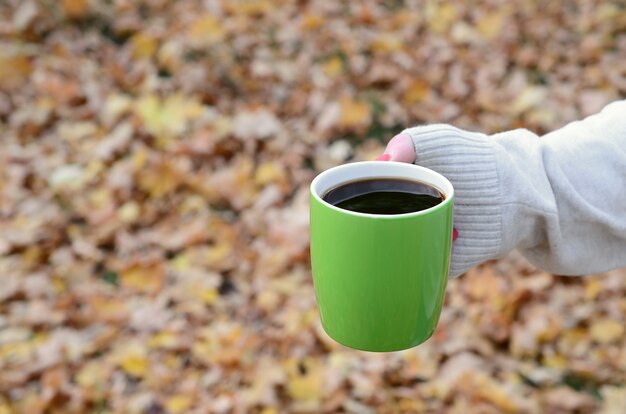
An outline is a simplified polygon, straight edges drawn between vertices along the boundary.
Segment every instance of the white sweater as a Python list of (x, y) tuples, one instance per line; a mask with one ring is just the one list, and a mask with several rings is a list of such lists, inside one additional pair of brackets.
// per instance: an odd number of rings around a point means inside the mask
[(407, 129), (413, 140), (417, 156), (416, 163), (440, 172), (450, 180), (455, 189), (454, 226), (460, 234), (453, 244), (450, 277), (456, 277), (478, 263), (502, 256), (516, 248), (533, 263), (550, 272), (563, 275), (583, 275), (626, 266), (626, 101), (618, 101), (607, 106), (599, 113), (540, 137), (524, 128), (488, 136), (484, 134), (469, 132), (444, 124), (421, 126)]

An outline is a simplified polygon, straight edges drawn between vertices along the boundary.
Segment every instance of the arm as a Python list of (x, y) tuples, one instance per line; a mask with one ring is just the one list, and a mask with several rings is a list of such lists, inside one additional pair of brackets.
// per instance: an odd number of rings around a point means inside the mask
[[(454, 184), (457, 197), (455, 203), (455, 227), (460, 234), (453, 246), (451, 277), (457, 276), (476, 264), (502, 256), (516, 248), (533, 263), (550, 272), (567, 275), (580, 275), (604, 271), (626, 265), (626, 100), (609, 105), (600, 113), (570, 124), (540, 138), (528, 130), (520, 129), (488, 136), (461, 130), (448, 125), (434, 125), (410, 128), (394, 139), (398, 148), (401, 135), (409, 134), (417, 156), (414, 162), (442, 173)], [(393, 160), (407, 161), (393, 154), (393, 141), (387, 146)]]

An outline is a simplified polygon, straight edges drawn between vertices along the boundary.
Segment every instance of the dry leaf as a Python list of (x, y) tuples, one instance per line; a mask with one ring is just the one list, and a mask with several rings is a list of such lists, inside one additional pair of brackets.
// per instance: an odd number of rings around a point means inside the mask
[(144, 32), (136, 33), (130, 40), (131, 51), (134, 57), (138, 59), (147, 58), (151, 58), (156, 52), (158, 45), (157, 39), (149, 34)]
[(79, 18), (83, 17), (88, 13), (89, 9), (89, 4), (88, 0), (63, 0), (62, 3), (63, 9), (66, 15), (71, 18)]
[(617, 340), (623, 337), (625, 331), (623, 322), (609, 319), (603, 319), (592, 322), (590, 329), (591, 338), (602, 344), (608, 344)]
[(180, 395), (175, 395), (168, 398), (165, 403), (165, 407), (170, 413), (175, 414), (183, 413), (188, 412), (193, 402), (192, 396), (188, 395), (178, 394)]
[(298, 400), (319, 400), (322, 395), (322, 370), (317, 361), (312, 359), (303, 361), (289, 360), (285, 367), (288, 373), (287, 388), (288, 393), (294, 398)]
[(181, 94), (174, 94), (161, 99), (154, 95), (148, 95), (144, 96), (135, 102), (135, 112), (142, 122), (146, 130), (158, 138), (160, 144), (164, 146), (168, 143), (170, 138), (177, 137), (185, 131), (190, 121), (197, 118), (201, 115), (203, 110), (202, 106), (196, 99), (184, 96)]
[(130, 347), (118, 356), (118, 365), (128, 374), (138, 377), (142, 377), (146, 375), (149, 367), (149, 363), (145, 351), (137, 346), (135, 347)]
[(217, 18), (211, 15), (206, 15), (199, 18), (190, 25), (189, 30), (189, 34), (192, 39), (197, 42), (204, 45), (209, 45), (221, 41), (225, 35), (225, 31)]
[(430, 93), (430, 86), (426, 81), (421, 79), (417, 79), (411, 83), (404, 93), (404, 100), (406, 104), (410, 105), (418, 103), (422, 101), (427, 98)]
[(30, 58), (22, 54), (12, 53), (5, 49), (0, 52), (0, 88), (10, 88), (22, 85), (29, 77), (33, 69), (32, 63)]
[(353, 100), (349, 98), (344, 98), (339, 101), (341, 113), (339, 121), (340, 126), (347, 128), (361, 127), (368, 124), (371, 118), (371, 106), (365, 102)]
[(485, 38), (489, 40), (493, 39), (500, 34), (506, 15), (502, 11), (489, 13), (483, 16), (478, 20), (477, 25), (477, 29), (480, 34)]
[(148, 293), (154, 293), (158, 291), (163, 287), (165, 276), (164, 266), (160, 263), (153, 263), (155, 264), (145, 265), (137, 264), (120, 271), (120, 281), (122, 286), (134, 289), (135, 290)]

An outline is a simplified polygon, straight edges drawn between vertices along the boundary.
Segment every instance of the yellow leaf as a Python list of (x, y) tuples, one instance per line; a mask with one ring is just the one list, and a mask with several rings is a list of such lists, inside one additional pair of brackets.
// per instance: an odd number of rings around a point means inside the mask
[(125, 300), (116, 296), (95, 296), (90, 298), (88, 302), (89, 306), (98, 317), (100, 320), (119, 320), (126, 317), (128, 312), (128, 306)]
[(127, 373), (134, 376), (139, 377), (143, 377), (146, 373), (148, 369), (149, 363), (147, 357), (144, 355), (133, 354), (129, 354), (120, 360), (120, 367)]
[(567, 367), (569, 362), (566, 358), (561, 355), (557, 354), (548, 354), (550, 355), (545, 355), (542, 362), (546, 367), (556, 369), (563, 369)]
[(77, 384), (84, 388), (88, 389), (92, 389), (105, 384), (105, 380), (106, 376), (104, 371), (104, 367), (99, 363), (95, 362), (89, 362), (81, 368), (76, 375), (76, 380)]
[(509, 107), (509, 112), (515, 114), (519, 114), (539, 104), (544, 100), (546, 93), (545, 87), (535, 86), (527, 86), (511, 103)]
[(60, 294), (66, 292), (67, 288), (67, 286), (64, 280), (60, 278), (53, 278), (52, 281), (52, 285), (56, 294)]
[(147, 33), (139, 32), (133, 36), (130, 40), (130, 44), (131, 50), (133, 56), (138, 59), (145, 58), (151, 58), (155, 53), (157, 49), (158, 44), (157, 39)]
[(118, 216), (120, 220), (126, 223), (132, 223), (138, 219), (140, 212), (140, 208), (139, 204), (133, 201), (130, 201), (121, 206), (118, 212)]
[(477, 378), (478, 385), (477, 390), (479, 395), (484, 399), (492, 403), (504, 412), (511, 413), (519, 412), (520, 407), (505, 390), (502, 386), (490, 378), (483, 374)]
[(626, 406), (626, 387), (622, 386), (617, 386), (605, 385), (600, 388), (600, 393), (602, 397), (602, 404), (600, 409), (596, 414), (623, 414)]
[[(322, 398), (323, 370), (319, 362), (313, 359), (309, 359), (299, 362), (293, 359), (287, 362), (286, 367), (289, 377), (287, 385), (287, 390), (290, 396), (297, 400), (318, 400)], [(305, 369), (303, 374), (301, 368)]]
[(591, 337), (596, 341), (602, 344), (608, 344), (616, 341), (621, 338), (624, 334), (624, 327), (622, 322), (614, 320), (608, 319), (603, 319), (592, 323), (590, 330)]
[(265, 290), (258, 293), (256, 301), (258, 306), (265, 311), (270, 312), (274, 310), (277, 306), (280, 300), (280, 296), (276, 291), (272, 290)]
[(398, 408), (400, 408), (401, 412), (420, 413), (425, 412), (427, 407), (425, 403), (419, 400), (410, 399), (402, 398), (398, 403)]
[(10, 406), (5, 403), (0, 403), (0, 414), (13, 414), (14, 412), (11, 408)]
[(90, 192), (88, 195), (89, 202), (91, 207), (97, 210), (102, 209), (112, 204), (113, 200), (112, 199), (112, 194), (108, 188), (99, 188)]
[(182, 179), (175, 169), (166, 162), (165, 162), (155, 167), (146, 169), (138, 175), (138, 187), (149, 194), (151, 198), (158, 199), (168, 195), (176, 190), (181, 183)]
[(163, 43), (160, 47), (157, 54), (157, 59), (160, 66), (167, 69), (172, 72), (178, 69), (182, 62), (182, 51), (184, 47), (176, 40), (168, 40)]
[(148, 156), (148, 152), (144, 147), (140, 147), (133, 155), (132, 158), (132, 162), (135, 169), (139, 171), (143, 169), (146, 164), (146, 163)]
[(213, 288), (207, 288), (202, 290), (201, 290), (199, 294), (200, 297), (204, 303), (209, 305), (214, 303), (219, 296), (219, 294), (217, 290)]
[(186, 130), (189, 121), (199, 117), (203, 111), (203, 107), (195, 98), (191, 98), (178, 93), (166, 97), (165, 99), (161, 99), (155, 95), (147, 95), (139, 99), (135, 104), (135, 112), (142, 122), (146, 130), (150, 133), (156, 136), (161, 146), (167, 144), (169, 139), (180, 135)]
[(302, 19), (301, 25), (303, 29), (311, 31), (316, 29), (323, 25), (325, 21), (324, 17), (320, 15), (309, 13), (305, 13)]
[(340, 123), (341, 127), (357, 127), (369, 124), (371, 117), (371, 107), (367, 103), (359, 101), (355, 101), (349, 98), (341, 98), (340, 103), (341, 112)]
[(499, 35), (502, 27), (505, 14), (501, 12), (497, 12), (491, 13), (485, 15), (480, 18), (477, 24), (477, 29), (480, 34), (485, 38), (489, 40), (493, 39)]
[(176, 335), (170, 332), (164, 331), (165, 332), (160, 332), (151, 337), (147, 344), (151, 348), (171, 348), (175, 347), (178, 343)]
[(117, 118), (130, 110), (132, 101), (128, 96), (121, 94), (110, 94), (106, 99), (102, 113), (102, 115), (106, 122), (114, 122)]
[(172, 259), (171, 259), (170, 263), (173, 269), (177, 271), (183, 271), (189, 269), (191, 262), (188, 254), (182, 253), (177, 255)]
[(187, 411), (191, 407), (192, 403), (192, 399), (189, 395), (178, 394), (180, 395), (175, 395), (167, 399), (165, 403), (165, 408), (170, 412), (174, 414), (182, 413)]
[(19, 86), (28, 79), (29, 76), (33, 69), (31, 61), (27, 56), (16, 54), (8, 54), (4, 51), (0, 51), (0, 87), (12, 87)]
[(584, 290), (585, 298), (588, 300), (592, 300), (596, 299), (599, 293), (603, 290), (603, 286), (601, 281), (597, 278), (589, 278), (586, 281)]
[(405, 103), (409, 104), (414, 104), (418, 103), (422, 101), (429, 95), (430, 91), (430, 85), (426, 81), (421, 79), (417, 79), (411, 83), (411, 85), (407, 89), (404, 94), (404, 99)]
[(593, 13), (595, 14), (595, 17), (599, 22), (613, 24), (616, 18), (620, 17), (624, 18), (623, 11), (619, 8), (618, 3), (614, 4), (610, 2), (602, 3), (593, 9)]
[(262, 186), (271, 183), (278, 183), (285, 184), (287, 180), (285, 169), (277, 162), (264, 162), (257, 167), (254, 178), (255, 179), (255, 183)]
[(43, 251), (40, 246), (34, 245), (26, 248), (24, 252), (22, 253), (21, 257), (23, 265), (30, 266), (38, 264), (43, 256)]
[(160, 290), (164, 282), (164, 267), (160, 264), (153, 264), (145, 266), (134, 265), (120, 272), (120, 281), (122, 286), (132, 288), (144, 292), (152, 293)]
[(372, 42), (371, 47), (373, 52), (395, 52), (403, 49), (403, 42), (399, 37), (389, 34), (381, 34)]
[(230, 1), (225, 3), (225, 8), (230, 12), (236, 14), (240, 14), (250, 16), (260, 16), (267, 13), (274, 7), (276, 7), (276, 4), (272, 4), (269, 0), (239, 0), (237, 1)]
[(155, 134), (160, 133), (164, 127), (160, 121), (161, 103), (159, 99), (156, 95), (147, 95), (138, 100), (135, 105), (135, 111), (148, 131)]
[(197, 20), (190, 26), (189, 33), (191, 39), (206, 45), (217, 43), (225, 36), (225, 32), (220, 22), (212, 15), (205, 15)]
[(180, 370), (184, 362), (178, 355), (172, 354), (168, 354), (162, 359), (163, 363), (171, 372), (175, 372), (178, 370)]
[(77, 18), (82, 17), (86, 15), (88, 11), (88, 0), (62, 0), (62, 6), (64, 11), (67, 16), (71, 18)]
[(228, 260), (231, 256), (232, 252), (232, 247), (229, 243), (221, 242), (207, 249), (206, 254), (206, 259), (209, 265), (215, 267), (221, 267), (225, 265)]
[(334, 56), (328, 60), (322, 65), (322, 69), (327, 76), (332, 77), (340, 76), (343, 72), (343, 62), (340, 57)]
[(443, 2), (440, 4), (436, 4), (435, 2), (431, 2), (426, 5), (425, 13), (430, 29), (434, 32), (440, 34), (446, 32), (457, 18), (456, 4), (448, 2)]

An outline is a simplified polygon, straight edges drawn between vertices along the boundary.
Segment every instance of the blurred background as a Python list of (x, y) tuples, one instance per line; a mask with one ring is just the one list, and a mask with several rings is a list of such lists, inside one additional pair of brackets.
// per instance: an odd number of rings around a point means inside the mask
[(569, 279), (542, 272), (515, 255), (484, 265), (449, 283), (445, 308), (436, 334), (425, 344), (404, 352), (377, 354), (350, 350), (330, 340), (320, 328), (309, 267), (308, 184), (317, 172), (346, 161), (375, 159), (389, 138), (406, 126), (440, 121), (487, 134), (522, 126), (541, 134), (597, 111), (608, 102), (626, 97), (626, 7), (623, 1), (576, 0), (543, 2), (398, 0), (347, 2), (316, 0), (1, 0), (0, 11), (0, 413), (398, 413), (626, 413), (626, 271)]

